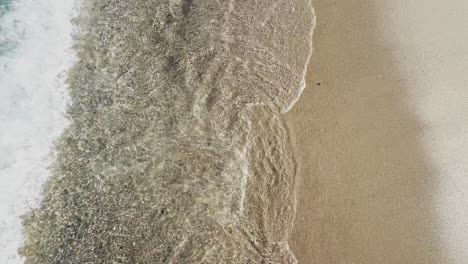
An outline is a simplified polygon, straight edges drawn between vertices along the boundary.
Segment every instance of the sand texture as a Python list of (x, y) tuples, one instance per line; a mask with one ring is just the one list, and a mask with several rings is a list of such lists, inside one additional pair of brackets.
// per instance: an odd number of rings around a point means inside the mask
[(434, 170), (423, 146), (422, 137), (425, 126), (412, 111), (412, 105), (409, 99), (409, 80), (400, 66), (401, 56), (387, 40), (394, 33), (383, 30), (383, 24), (392, 13), (385, 6), (393, 5), (394, 1), (373, 1), (367, 0), (333, 1), (317, 0), (313, 3), (317, 16), (317, 26), (314, 36), (314, 50), (307, 78), (307, 87), (298, 103), (288, 115), (288, 119), (299, 164), (300, 183), (295, 227), (290, 244), (300, 263), (309, 264), (343, 264), (448, 263), (438, 231), (440, 229), (433, 204), (437, 189)]

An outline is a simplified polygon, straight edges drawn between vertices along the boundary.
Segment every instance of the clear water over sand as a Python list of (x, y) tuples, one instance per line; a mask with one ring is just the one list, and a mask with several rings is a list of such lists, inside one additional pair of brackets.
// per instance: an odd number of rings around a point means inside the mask
[(89, 1), (86, 14), (76, 21), (83, 31), (78, 37), (76, 48), (80, 61), (69, 76), (70, 92), (73, 102), (68, 111), (72, 123), (58, 142), (58, 159), (53, 168), (53, 176), (46, 185), (42, 205), (25, 218), (28, 239), (22, 253), (30, 263), (296, 263), (295, 259), (288, 247), (287, 238), (291, 230), (295, 209), (295, 164), (289, 148), (288, 135), (281, 113), (287, 111), (298, 98), (304, 86), (304, 70), (311, 52), (311, 36), (314, 18), (309, 0), (289, 1), (155, 1), (140, 0), (126, 1)]

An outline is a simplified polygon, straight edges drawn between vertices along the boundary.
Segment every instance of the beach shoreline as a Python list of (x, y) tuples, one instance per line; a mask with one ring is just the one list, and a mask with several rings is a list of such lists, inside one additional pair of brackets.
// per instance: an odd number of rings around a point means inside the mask
[(386, 41), (388, 32), (381, 32), (386, 3), (379, 4), (371, 1), (355, 1), (330, 2), (317, 0), (312, 3), (318, 18), (313, 41), (314, 48), (306, 79), (307, 85), (298, 102), (286, 116), (298, 169), (297, 207), (293, 231), (289, 240), (289, 244), (299, 263), (311, 264), (316, 263), (358, 263), (362, 264), (383, 263), (445, 263), (438, 235), (437, 219), (432, 204), (434, 191), (433, 170), (428, 162), (420, 135), (425, 127), (409, 109), (407, 100), (408, 84), (402, 75), (394, 53)]

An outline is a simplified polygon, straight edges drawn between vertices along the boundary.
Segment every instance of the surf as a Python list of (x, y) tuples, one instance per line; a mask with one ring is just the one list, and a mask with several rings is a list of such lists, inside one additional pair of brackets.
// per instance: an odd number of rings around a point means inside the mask
[(78, 1), (72, 0), (55, 1), (51, 0), (18, 0), (14, 1), (2, 0), (0, 4), (0, 200), (0, 263), (18, 264), (24, 262), (24, 258), (19, 255), (18, 251), (25, 241), (24, 229), (21, 224), (21, 216), (39, 204), (42, 185), (50, 175), (49, 165), (55, 160), (54, 142), (69, 123), (65, 112), (69, 99), (66, 81), (68, 71), (77, 60), (72, 49), (74, 27), (71, 22), (78, 12)]

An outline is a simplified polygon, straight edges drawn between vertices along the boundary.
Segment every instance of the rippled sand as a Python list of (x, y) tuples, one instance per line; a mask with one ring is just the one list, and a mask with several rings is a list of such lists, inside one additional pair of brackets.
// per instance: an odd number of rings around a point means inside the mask
[(309, 0), (245, 1), (174, 1), (138, 0), (128, 1), (89, 1), (78, 23), (83, 31), (78, 34), (76, 48), (80, 61), (69, 77), (70, 91), (73, 102), (68, 111), (72, 124), (58, 143), (59, 158), (53, 167), (54, 174), (45, 187), (42, 205), (24, 218), (28, 239), (22, 252), (29, 263), (297, 263), (287, 244), (295, 209), (295, 163), (290, 151), (282, 113), (290, 109), (302, 91), (305, 67), (311, 52), (311, 36), (314, 18)]

